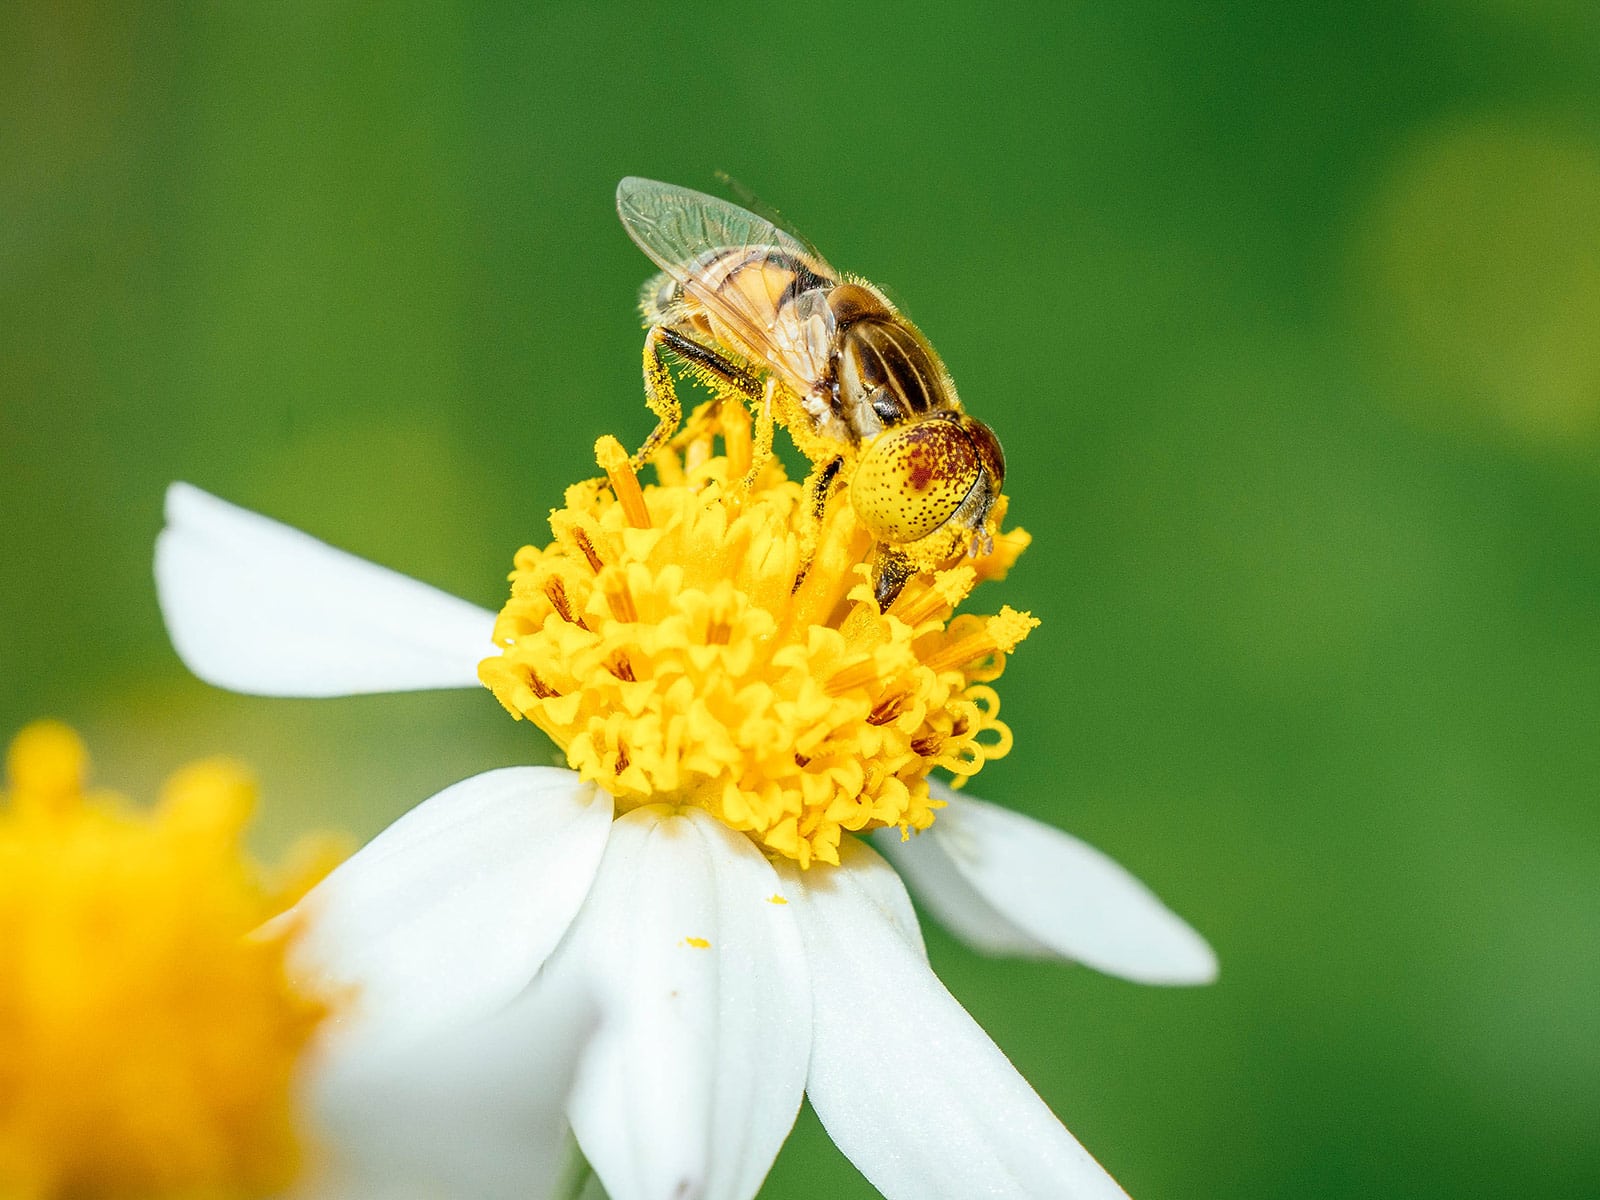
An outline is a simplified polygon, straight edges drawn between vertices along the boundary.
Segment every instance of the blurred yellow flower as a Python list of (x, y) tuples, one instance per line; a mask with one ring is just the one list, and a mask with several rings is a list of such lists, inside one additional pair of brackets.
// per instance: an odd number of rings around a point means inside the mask
[[(567, 1132), (560, 1109), (593, 1019), (593, 1004), (571, 993), (516, 1007), (432, 1041), (407, 1038), (392, 1024), (351, 1019), (351, 990), (307, 986), (294, 973), (292, 956), (316, 922), (305, 916), (273, 919), (335, 865), (330, 839), (310, 839), (275, 883), (245, 855), (240, 838), (256, 799), (254, 784), (241, 766), (219, 758), (190, 765), (170, 778), (154, 808), (138, 808), (113, 793), (88, 790), (88, 754), (76, 733), (57, 722), (39, 722), (24, 729), (11, 744), (0, 821), (0, 1199), (13, 1200), (249, 1200), (266, 1196), (380, 1198), (425, 1194), (491, 1200), (544, 1197), (561, 1169)], [(370, 958), (373, 938), (349, 951)]]
[(280, 1190), (295, 1177), (302, 1156), (291, 1099), (297, 1063), (329, 1010), (327, 1000), (291, 986), (283, 960), (292, 929), (254, 939), (244, 936), (315, 880), (303, 874), (287, 895), (269, 885), (241, 850), (240, 835), (254, 804), (254, 785), (240, 766), (222, 759), (194, 764), (173, 777), (154, 809), (138, 810), (112, 794), (86, 792), (88, 758), (81, 740), (66, 726), (42, 721), (18, 734), (8, 755), (8, 808), (0, 818), (0, 1192), (9, 1197), (144, 1195), (253, 1196)]

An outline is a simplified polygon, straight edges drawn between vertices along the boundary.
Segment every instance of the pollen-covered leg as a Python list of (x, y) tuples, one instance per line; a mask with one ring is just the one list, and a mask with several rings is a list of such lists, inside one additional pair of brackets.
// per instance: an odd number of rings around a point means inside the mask
[(643, 357), (644, 381), (647, 406), (658, 418), (658, 425), (630, 460), (635, 470), (641, 469), (668, 441), (682, 422), (682, 406), (675, 389), (667, 353), (680, 360), (688, 372), (719, 395), (734, 394), (746, 402), (753, 402), (764, 395), (762, 385), (756, 376), (715, 351), (665, 325), (654, 325), (647, 332)]
[(805, 482), (806, 491), (810, 499), (810, 514), (814, 522), (820, 525), (824, 515), (829, 495), (843, 465), (843, 458), (835, 457), (813, 467)]
[(754, 439), (750, 465), (743, 482), (746, 492), (754, 489), (759, 473), (771, 459), (774, 438), (775, 402), (778, 385), (776, 378), (769, 376), (764, 385), (761, 402), (756, 408)]
[(919, 571), (916, 563), (907, 555), (896, 547), (879, 543), (876, 551), (872, 569), (874, 596), (878, 604), (880, 612), (889, 610), (907, 583)]
[(661, 326), (653, 326), (647, 333), (643, 354), (643, 376), (647, 407), (658, 418), (658, 424), (630, 460), (635, 470), (642, 468), (677, 429), (682, 422), (682, 406), (676, 392), (670, 369), (663, 352), (663, 336), (666, 332)]
[(815, 464), (805, 481), (804, 488), (808, 501), (804, 517), (798, 517), (802, 550), (801, 562), (792, 588), (797, 592), (810, 570), (816, 551), (833, 486), (843, 465), (843, 458), (837, 456)]

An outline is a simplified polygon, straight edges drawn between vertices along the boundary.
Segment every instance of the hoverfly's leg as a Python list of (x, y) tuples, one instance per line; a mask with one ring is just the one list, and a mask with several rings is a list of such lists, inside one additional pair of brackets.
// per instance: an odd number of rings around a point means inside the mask
[(694, 340), (664, 325), (653, 325), (647, 333), (643, 355), (644, 381), (647, 406), (658, 418), (658, 425), (630, 460), (636, 470), (641, 469), (682, 423), (682, 407), (676, 392), (666, 355), (668, 351), (684, 362), (690, 371), (715, 389), (727, 388), (752, 401), (762, 396), (761, 384), (751, 373)]
[(753, 490), (757, 476), (771, 458), (774, 438), (776, 392), (778, 387), (776, 376), (769, 376), (765, 382), (761, 401), (756, 407), (756, 412), (751, 464), (742, 484), (746, 492)]
[(810, 501), (811, 516), (814, 523), (820, 525), (824, 516), (829, 493), (843, 465), (843, 457), (836, 456), (814, 468), (807, 480), (806, 485)]
[(880, 543), (875, 554), (872, 573), (874, 593), (880, 612), (887, 611), (911, 578), (918, 573), (918, 567), (911, 557), (894, 546)]
[(657, 418), (657, 425), (637, 452), (630, 457), (630, 464), (635, 471), (640, 470), (653, 456), (657, 450), (678, 428), (682, 420), (682, 406), (677, 396), (669, 367), (663, 353), (664, 329), (660, 326), (652, 326), (646, 334), (643, 356), (643, 368), (645, 395), (648, 408)]
[(802, 527), (800, 565), (792, 590), (798, 590), (812, 564), (819, 539), (830, 493), (843, 465), (843, 457), (835, 456), (814, 466), (805, 483), (805, 490), (809, 500), (807, 519)]

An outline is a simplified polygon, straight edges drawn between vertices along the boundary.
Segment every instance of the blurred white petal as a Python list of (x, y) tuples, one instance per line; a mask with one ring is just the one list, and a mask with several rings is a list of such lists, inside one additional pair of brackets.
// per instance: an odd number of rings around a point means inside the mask
[(611, 797), (558, 768), (520, 767), (490, 771), (454, 785), (409, 812), (326, 878), (281, 920), (305, 923), (294, 948), (293, 967), (311, 987), (352, 990), (348, 1005), (332, 1020), (363, 1039), (392, 1043), (489, 1015), (524, 989), (566, 931), (590, 887), (611, 827)]
[(928, 831), (901, 844), (897, 830), (880, 831), (875, 840), (932, 913), (975, 948), (989, 953), (1066, 958), (1143, 984), (1202, 985), (1217, 978), (1217, 959), (1206, 941), (1124, 868), (1099, 851), (1053, 827), (930, 781), (930, 790), (949, 803)]
[(237, 691), (274, 696), (320, 696), (478, 686), (477, 662), (493, 653), (493, 614), (405, 576), (333, 548), (301, 532), (225, 502), (190, 485), (175, 482), (167, 491), (165, 528), (156, 542), (155, 575), (159, 600), (173, 644), (186, 665), (204, 681)]
[(421, 1200), (445, 1196), (492, 1200), (546, 1200), (566, 1169), (570, 1143), (564, 1111), (580, 1055), (596, 1027), (597, 1009), (592, 999), (578, 991), (547, 989), (524, 995), (486, 1019), (401, 1047), (371, 1045), (331, 1057), (311, 1071), (305, 1091), (327, 1161), (315, 1175), (313, 1196), (392, 1200)]
[(1078, 1143), (948, 991), (885, 914), (876, 894), (900, 888), (892, 869), (863, 843), (846, 838), (839, 869), (802, 872), (789, 863), (778, 864), (803, 934), (813, 991), (814, 1044), (806, 1092), (833, 1141), (888, 1200), (968, 1200), (977, 1196), (1018, 1200), (1108, 1200), (1126, 1195)]
[(605, 1022), (581, 1069), (570, 1115), (580, 1143), (612, 1200), (746, 1200), (754, 1196), (797, 1116), (810, 1046), (809, 992), (799, 936), (773, 868), (749, 841), (699, 809), (672, 815), (646, 807), (617, 819), (593, 889), (571, 934), (549, 967), (554, 977), (569, 969), (594, 988)]

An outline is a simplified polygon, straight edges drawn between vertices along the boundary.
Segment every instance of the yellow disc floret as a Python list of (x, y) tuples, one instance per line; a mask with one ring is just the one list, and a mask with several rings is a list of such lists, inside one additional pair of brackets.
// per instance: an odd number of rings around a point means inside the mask
[(86, 756), (79, 738), (61, 724), (39, 722), (16, 737), (8, 759), (8, 792), (0, 818), (0, 1197), (33, 1200), (168, 1197), (214, 1200), (277, 1195), (296, 1174), (300, 1146), (292, 1115), (291, 1087), (297, 1064), (327, 1007), (290, 987), (284, 969), (285, 939), (247, 936), (288, 898), (266, 886), (240, 849), (241, 830), (253, 804), (253, 785), (237, 766), (220, 760), (194, 765), (173, 778), (155, 810), (138, 810), (107, 794), (85, 795)]
[[(1020, 531), (997, 536), (989, 554), (915, 577), (885, 613), (874, 602), (870, 571), (876, 542), (839, 491), (814, 515), (808, 493), (772, 459), (751, 475), (749, 427), (734, 405), (697, 412), (675, 447), (654, 457), (659, 483), (641, 487), (619, 442), (604, 437), (596, 450), (607, 480), (573, 486), (551, 518), (552, 542), (517, 553), (510, 597), (495, 626), (501, 653), (481, 663), (480, 676), (513, 715), (531, 720), (562, 746), (573, 769), (614, 795), (621, 810), (660, 802), (701, 806), (766, 849), (801, 863), (836, 863), (841, 834), (887, 826), (926, 829), (940, 802), (930, 799), (924, 777), (935, 766), (965, 779), (1011, 747), (992, 683), (1010, 651), (1036, 622), (1007, 608), (994, 617), (951, 616), (979, 580), (1001, 575), (1028, 541)], [(722, 433), (727, 453), (714, 455), (713, 431)]]

